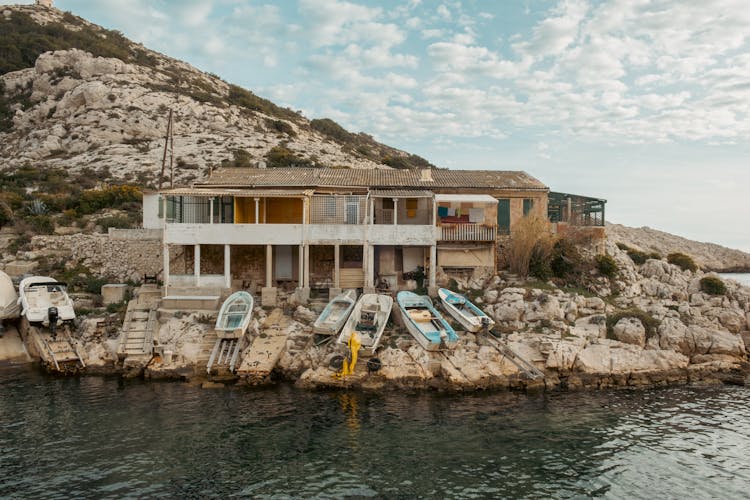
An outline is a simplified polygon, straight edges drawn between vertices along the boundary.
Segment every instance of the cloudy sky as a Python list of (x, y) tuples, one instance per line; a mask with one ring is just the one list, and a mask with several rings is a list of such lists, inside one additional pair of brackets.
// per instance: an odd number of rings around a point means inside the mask
[(750, 140), (750, 10), (746, 0), (497, 0), (395, 0), (376, 2), (360, 0), (56, 0), (55, 5), (210, 72), (314, 118), (331, 117), (352, 131), (367, 131), (383, 142), (423, 156), (442, 168), (525, 169), (555, 190), (606, 198), (608, 220), (634, 226), (646, 225), (703, 241), (711, 241), (750, 251)]

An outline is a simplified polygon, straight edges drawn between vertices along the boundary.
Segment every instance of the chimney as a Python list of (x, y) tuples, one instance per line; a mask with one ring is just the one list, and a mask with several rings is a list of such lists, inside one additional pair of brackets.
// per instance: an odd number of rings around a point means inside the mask
[(267, 168), (267, 165), (265, 161), (263, 160), (258, 160), (256, 163), (256, 168), (260, 169), (264, 169)]
[(434, 182), (432, 175), (432, 170), (429, 168), (422, 168), (421, 171), (420, 182)]

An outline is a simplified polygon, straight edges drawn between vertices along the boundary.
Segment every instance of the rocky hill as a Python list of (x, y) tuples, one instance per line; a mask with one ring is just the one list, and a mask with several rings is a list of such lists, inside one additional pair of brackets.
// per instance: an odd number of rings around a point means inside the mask
[(622, 243), (628, 246), (647, 253), (656, 252), (664, 256), (675, 252), (684, 253), (690, 255), (700, 267), (706, 270), (733, 272), (745, 272), (750, 271), (750, 254), (715, 244), (695, 241), (646, 227), (633, 228), (617, 224), (607, 224), (606, 228), (608, 239), (617, 243)]
[(426, 160), (377, 142), (365, 133), (351, 134), (330, 119), (309, 120), (296, 111), (281, 107), (247, 90), (130, 41), (117, 32), (104, 29), (71, 14), (37, 6), (0, 6), (0, 156), (4, 169), (16, 169), (23, 165), (63, 169), (73, 174), (85, 168), (106, 177), (129, 181), (143, 186), (153, 184), (161, 167), (165, 136), (170, 110), (174, 117), (174, 173), (176, 182), (187, 182), (205, 175), (209, 167), (223, 164), (252, 165), (264, 160), (268, 166), (313, 165), (359, 168), (407, 168), (431, 166)]

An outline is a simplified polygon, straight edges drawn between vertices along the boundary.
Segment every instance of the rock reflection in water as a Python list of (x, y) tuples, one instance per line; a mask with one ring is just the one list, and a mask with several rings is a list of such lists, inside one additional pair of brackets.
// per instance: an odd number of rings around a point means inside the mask
[(107, 378), (61, 379), (14, 367), (0, 372), (0, 496), (34, 497), (211, 496), (247, 495), (257, 497), (359, 496), (544, 497), (610, 496), (615, 497), (744, 496), (750, 476), (749, 445), (750, 418), (747, 414), (750, 390), (741, 387), (675, 388), (658, 390), (530, 395), (503, 393), (448, 395), (425, 392), (413, 393), (307, 392), (284, 386), (260, 390), (236, 389), (206, 390), (180, 383), (147, 383)]

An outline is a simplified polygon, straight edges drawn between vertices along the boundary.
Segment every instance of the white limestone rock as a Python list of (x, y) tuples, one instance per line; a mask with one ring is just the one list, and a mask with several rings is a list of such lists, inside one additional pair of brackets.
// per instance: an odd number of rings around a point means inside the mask
[(602, 315), (592, 315), (583, 317), (577, 319), (571, 331), (572, 335), (591, 341), (595, 341), (606, 336), (606, 316)]
[(545, 294), (541, 294), (532, 302), (526, 303), (525, 306), (523, 319), (527, 322), (546, 320), (546, 321), (561, 320), (565, 318), (565, 314), (560, 305), (558, 300), (553, 296)]
[(622, 317), (613, 327), (613, 335), (616, 340), (629, 344), (636, 345), (640, 347), (644, 347), (646, 342), (646, 334), (645, 327), (639, 319), (634, 317)]

